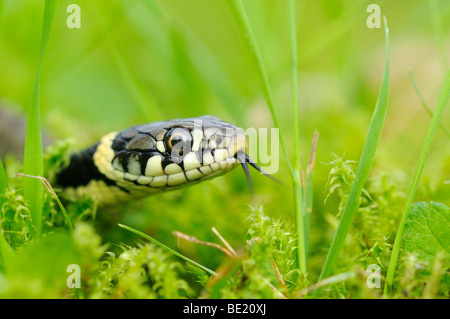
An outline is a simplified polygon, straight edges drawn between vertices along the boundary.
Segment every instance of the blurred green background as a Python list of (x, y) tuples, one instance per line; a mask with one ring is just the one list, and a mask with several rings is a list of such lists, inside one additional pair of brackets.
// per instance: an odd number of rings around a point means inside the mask
[[(269, 128), (274, 125), (261, 91), (255, 68), (246, 51), (225, 0), (165, 0), (89, 1), (61, 0), (41, 73), (40, 102), (44, 129), (54, 139), (72, 138), (80, 149), (94, 143), (107, 132), (150, 121), (212, 114), (242, 127)], [(320, 268), (334, 230), (324, 218), (326, 213), (336, 214), (336, 200), (332, 197), (325, 203), (325, 189), (333, 153), (358, 161), (381, 82), (385, 59), (384, 29), (368, 29), (366, 7), (374, 1), (321, 1), (297, 1), (299, 58), (299, 105), (302, 153), (306, 164), (314, 131), (320, 132), (317, 150), (312, 228), (312, 254), (317, 253), (316, 271)], [(429, 105), (434, 109), (449, 62), (448, 40), (450, 1), (378, 1), (382, 14), (387, 16), (391, 37), (391, 83), (389, 109), (371, 177), (384, 173), (396, 177), (398, 190), (408, 191), (430, 118), (423, 108), (408, 75), (410, 68)], [(142, 230), (171, 246), (177, 245), (171, 231), (176, 230), (194, 235), (203, 240), (217, 241), (210, 228), (215, 226), (233, 246), (242, 245), (247, 228), (250, 198), (242, 169), (237, 169), (226, 176), (186, 189), (153, 197), (118, 208), (122, 215), (101, 208), (98, 214), (109, 214), (112, 219)], [(36, 74), (41, 37), (44, 1), (31, 0), (0, 0), (0, 105), (26, 114)], [(293, 154), (289, 47), (286, 5), (284, 1), (262, 0), (244, 0), (244, 4), (256, 36), (274, 95), (276, 110), (289, 152)], [(422, 180), (427, 181), (418, 193), (417, 200), (436, 200), (449, 204), (448, 193), (435, 192), (433, 187), (450, 179), (450, 158), (449, 137), (439, 129), (435, 137)], [(285, 218), (289, 224), (293, 224), (292, 192), (253, 172), (256, 196), (254, 205), (262, 204), (268, 216)], [(187, 243), (180, 243), (180, 250), (206, 264), (218, 265), (222, 258), (221, 252)], [(81, 29), (69, 29), (66, 25), (67, 5), (77, 3), (81, 9)], [(124, 230), (112, 226), (106, 233), (110, 241), (124, 241)], [(282, 157), (276, 177), (290, 184), (286, 163)], [(441, 122), (450, 129), (450, 118), (448, 108)]]

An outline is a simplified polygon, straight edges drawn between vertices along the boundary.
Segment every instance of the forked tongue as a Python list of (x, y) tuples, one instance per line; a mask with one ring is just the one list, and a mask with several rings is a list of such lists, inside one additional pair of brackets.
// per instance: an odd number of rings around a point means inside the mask
[(238, 161), (242, 166), (246, 176), (248, 182), (249, 188), (251, 195), (253, 195), (253, 186), (250, 173), (248, 168), (248, 164), (264, 175), (276, 182), (284, 186), (284, 183), (269, 174), (268, 174), (261, 169), (254, 161), (252, 161), (248, 154), (247, 154), (243, 151), (238, 151), (236, 157)]

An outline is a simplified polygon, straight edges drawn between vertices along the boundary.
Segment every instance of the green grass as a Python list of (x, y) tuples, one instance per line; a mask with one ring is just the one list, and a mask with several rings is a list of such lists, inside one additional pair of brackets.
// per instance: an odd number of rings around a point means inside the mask
[(98, 16), (102, 19), (104, 32), (109, 35), (107, 38), (108, 45), (116, 63), (120, 76), (124, 83), (127, 91), (131, 92), (136, 108), (136, 113), (141, 114), (142, 118), (147, 122), (161, 118), (160, 108), (157, 105), (154, 99), (142, 84), (133, 69), (128, 58), (125, 56), (125, 52), (121, 47), (115, 34), (114, 35), (114, 30), (111, 32), (115, 23), (109, 21), (107, 22), (103, 20), (107, 19), (101, 13), (99, 8), (97, 8)]
[[(275, 127), (281, 129), (277, 117), (273, 100), (272, 91), (270, 87), (266, 70), (249, 21), (244, 8), (240, 0), (229, 0), (229, 4), (241, 36), (256, 66), (258, 76), (263, 94), (270, 111)], [(301, 172), (298, 166), (292, 167), (287, 151), (285, 143), (281, 131), (280, 134), (280, 143), (290, 172), (293, 185), (296, 228), (298, 233), (297, 240), (297, 260), (301, 274), (306, 274), (306, 251), (304, 230), (303, 203), (303, 193), (301, 183)], [(289, 30), (291, 46), (291, 51), (292, 63), (291, 67), (292, 73), (291, 79), (292, 91), (292, 101), (294, 133), (294, 161), (295, 165), (301, 165), (300, 160), (298, 119), (297, 82), (297, 62), (296, 25), (294, 16), (295, 12), (294, 2), (290, 1), (288, 6), (289, 20)]]
[[(8, 181), (4, 168), (1, 158), (0, 161), (0, 194), (4, 194), (7, 190), (9, 188)], [(4, 202), (5, 198), (4, 199), (3, 196), (0, 199), (0, 208)]]
[[(58, 0), (46, 0), (45, 5), (43, 22), (41, 46), (38, 65), (27, 120), (27, 126), (25, 142), (24, 161), (24, 173), (30, 175), (39, 176), (43, 176), (44, 170), (41, 126), (40, 103), (39, 98), (41, 71), (43, 61), (53, 24), (56, 11), (58, 4)], [(31, 220), (33, 224), (32, 231), (33, 235), (37, 238), (41, 237), (43, 198), (43, 186), (41, 182), (35, 179), (27, 179), (24, 183), (24, 194), (25, 198), (29, 203), (32, 216)]]
[(17, 176), (19, 176), (32, 179), (40, 180), (42, 183), (45, 189), (49, 192), (52, 197), (57, 203), (64, 217), (66, 223), (70, 231), (73, 231), (73, 226), (70, 218), (64, 206), (53, 188), (50, 183), (46, 178), (38, 176), (34, 176), (25, 174), (17, 174)]
[(426, 135), (425, 140), (420, 153), (418, 163), (414, 175), (412, 184), (399, 226), (397, 231), (395, 241), (392, 252), (386, 277), (386, 282), (384, 290), (385, 297), (392, 288), (393, 279), (399, 256), (403, 238), (405, 223), (408, 218), (417, 190), (420, 179), (423, 172), (426, 161), (435, 133), (441, 119), (443, 113), (450, 97), (450, 70), (447, 74), (435, 111), (432, 117), (431, 122)]
[[(5, 272), (8, 271), (8, 261), (12, 258), (12, 254), (13, 250), (5, 238), (2, 230), (0, 230), (0, 266)], [(8, 191), (9, 187), (7, 177), (1, 159), (0, 160), (0, 212), (2, 209), (3, 205), (7, 200), (4, 194)]]
[(377, 148), (382, 132), (383, 125), (385, 120), (388, 105), (389, 89), (389, 29), (385, 18), (386, 53), (386, 61), (384, 73), (378, 98), (373, 114), (356, 173), (349, 196), (344, 208), (336, 233), (334, 237), (324, 265), (318, 280), (324, 279), (331, 275), (352, 223), (359, 206), (361, 194), (374, 161)]
[[(281, 130), (276, 113), (275, 108), (272, 91), (269, 82), (266, 70), (254, 35), (248, 18), (242, 3), (240, 0), (229, 0), (228, 3), (231, 10), (239, 32), (249, 54), (257, 70), (257, 75), (261, 88), (272, 118), (275, 127)], [(292, 176), (294, 176), (292, 167), (287, 153), (286, 146), (283, 139), (283, 136), (280, 131), (280, 144), (285, 156), (285, 158)]]
[[(429, 107), (427, 102), (426, 102), (424, 97), (419, 89), (417, 84), (414, 78), (411, 70), (409, 70), (409, 76), (416, 92), (424, 108), (431, 117), (433, 116), (433, 112), (430, 107)], [(450, 137), (450, 133), (446, 128), (441, 122), (439, 122), (439, 126), (445, 133), (448, 137)]]
[(300, 140), (299, 127), (298, 104), (298, 94), (297, 90), (298, 84), (298, 71), (297, 33), (296, 30), (297, 26), (295, 16), (295, 1), (288, 1), (289, 30), (291, 49), (291, 60), (292, 58), (291, 73), (292, 99), (294, 143), (294, 165), (292, 178), (293, 184), (294, 210), (297, 233), (297, 262), (302, 273), (306, 274), (307, 270), (306, 263), (306, 253), (307, 249), (306, 240), (306, 229), (305, 225), (306, 214), (304, 211), (305, 206), (303, 199), (301, 162), (300, 155)]
[(119, 228), (120, 227), (136, 234), (146, 239), (165, 250), (170, 253), (190, 263), (211, 274), (211, 275), (218, 276), (218, 274), (217, 273), (202, 265), (201, 265), (194, 261), (186, 257), (167, 246), (163, 244), (151, 237), (137, 230), (132, 228), (125, 225), (119, 224)]

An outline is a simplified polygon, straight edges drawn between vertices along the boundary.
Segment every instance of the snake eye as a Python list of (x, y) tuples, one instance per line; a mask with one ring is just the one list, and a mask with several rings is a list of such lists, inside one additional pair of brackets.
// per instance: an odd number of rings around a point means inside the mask
[(176, 127), (178, 128), (173, 128), (168, 131), (165, 136), (164, 140), (167, 151), (171, 152), (172, 155), (176, 156), (180, 156), (188, 153), (191, 151), (192, 143), (192, 136), (188, 130), (182, 128)]

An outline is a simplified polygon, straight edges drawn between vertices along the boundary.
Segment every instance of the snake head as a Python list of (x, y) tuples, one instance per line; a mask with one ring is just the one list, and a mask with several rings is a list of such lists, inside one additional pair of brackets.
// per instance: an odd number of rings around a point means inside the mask
[(197, 118), (177, 119), (150, 123), (136, 126), (117, 132), (108, 133), (96, 144), (78, 153), (72, 154), (69, 164), (56, 175), (56, 184), (65, 189), (65, 194), (70, 198), (76, 198), (87, 194), (98, 199), (100, 204), (111, 204), (121, 200), (145, 196), (155, 193), (191, 185), (223, 174), (242, 164), (251, 190), (252, 184), (248, 167), (249, 165), (265, 175), (280, 183), (282, 183), (266, 173), (252, 161), (247, 153), (248, 143), (244, 131), (236, 126), (212, 116), (202, 116)]
[(133, 195), (145, 195), (191, 184), (221, 175), (233, 169), (239, 162), (240, 154), (245, 152), (247, 148), (247, 141), (244, 131), (236, 126), (212, 116), (201, 116), (201, 117), (154, 122), (137, 126), (118, 132), (111, 133), (103, 137), (93, 156), (94, 162), (101, 174), (116, 183), (119, 188), (128, 192)]

